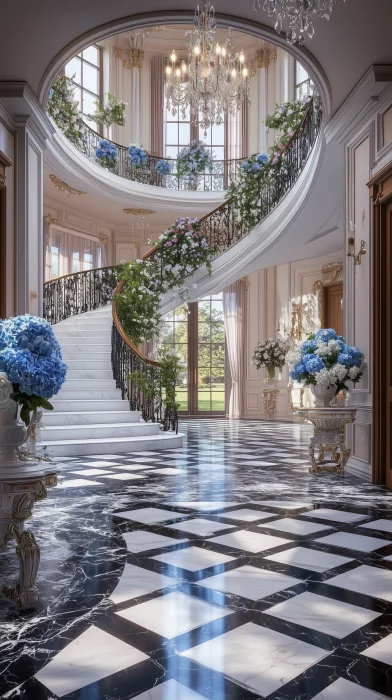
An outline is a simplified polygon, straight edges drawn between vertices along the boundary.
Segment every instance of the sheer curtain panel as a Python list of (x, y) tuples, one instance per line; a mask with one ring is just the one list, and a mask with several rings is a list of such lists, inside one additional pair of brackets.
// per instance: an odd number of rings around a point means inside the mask
[(244, 401), (245, 360), (247, 305), (247, 278), (244, 278), (224, 289), (223, 296), (224, 327), (225, 331), (228, 362), (230, 370), (231, 380), (230, 396), (228, 406), (228, 417), (231, 419), (239, 419), (243, 415)]

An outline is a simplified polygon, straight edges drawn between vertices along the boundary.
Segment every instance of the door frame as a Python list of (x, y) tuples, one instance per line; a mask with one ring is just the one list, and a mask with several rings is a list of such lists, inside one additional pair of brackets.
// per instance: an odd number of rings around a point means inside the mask
[(387, 317), (388, 303), (386, 297), (387, 290), (391, 283), (392, 261), (387, 259), (386, 220), (387, 207), (392, 203), (392, 161), (368, 182), (369, 193), (373, 203), (372, 244), (372, 314), (373, 318), (372, 325), (372, 425), (372, 471), (373, 483), (385, 485), (387, 480), (387, 459), (390, 436), (389, 421), (390, 407), (389, 389), (387, 385), (391, 370), (391, 358), (387, 356), (386, 348), (392, 349), (392, 341), (390, 333), (392, 319)]
[(7, 276), (6, 272), (7, 268), (6, 260), (7, 252), (7, 239), (6, 224), (7, 220), (6, 213), (6, 168), (13, 165), (12, 161), (0, 149), (0, 319), (6, 317), (6, 284)]

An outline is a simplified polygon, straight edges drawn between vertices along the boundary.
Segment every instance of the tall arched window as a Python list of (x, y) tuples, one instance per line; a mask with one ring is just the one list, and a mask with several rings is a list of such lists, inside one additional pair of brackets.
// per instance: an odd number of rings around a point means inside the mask
[(98, 130), (98, 126), (95, 122), (88, 120), (85, 115), (93, 113), (95, 110), (94, 100), (102, 101), (102, 65), (101, 50), (99, 46), (94, 45), (85, 49), (74, 57), (66, 64), (65, 71), (66, 75), (71, 78), (75, 88), (75, 98), (79, 103), (79, 107), (84, 116), (84, 119), (93, 129)]

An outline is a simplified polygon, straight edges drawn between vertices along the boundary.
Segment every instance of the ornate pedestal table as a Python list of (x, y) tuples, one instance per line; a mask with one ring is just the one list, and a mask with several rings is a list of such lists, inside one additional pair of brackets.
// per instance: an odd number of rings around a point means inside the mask
[(343, 475), (346, 465), (351, 453), (347, 448), (345, 440), (345, 428), (347, 424), (354, 423), (356, 418), (356, 409), (348, 407), (341, 408), (309, 408), (297, 409), (294, 413), (304, 420), (313, 424), (314, 428), (314, 434), (310, 441), (309, 448), (309, 454), (312, 466), (308, 469), (311, 473), (330, 472)]

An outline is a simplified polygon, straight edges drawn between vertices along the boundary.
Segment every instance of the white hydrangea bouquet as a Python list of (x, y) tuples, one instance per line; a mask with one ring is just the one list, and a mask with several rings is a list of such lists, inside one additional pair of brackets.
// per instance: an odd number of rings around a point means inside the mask
[(281, 370), (286, 362), (286, 357), (289, 347), (288, 342), (280, 339), (269, 339), (260, 343), (259, 342), (254, 351), (252, 359), (252, 363), (259, 369), (264, 366), (266, 367), (269, 380), (275, 377), (275, 370), (277, 369)]
[(337, 335), (333, 329), (321, 329), (316, 334), (312, 334), (299, 346), (298, 350), (288, 353), (287, 361), (291, 370), (290, 375), (291, 379), (301, 383), (305, 386), (311, 386), (314, 394), (317, 396), (322, 388), (326, 390), (331, 390), (332, 395), (336, 395), (343, 389), (348, 391), (347, 381), (351, 381), (355, 384), (363, 377), (364, 356), (358, 348), (346, 345), (343, 337)]

